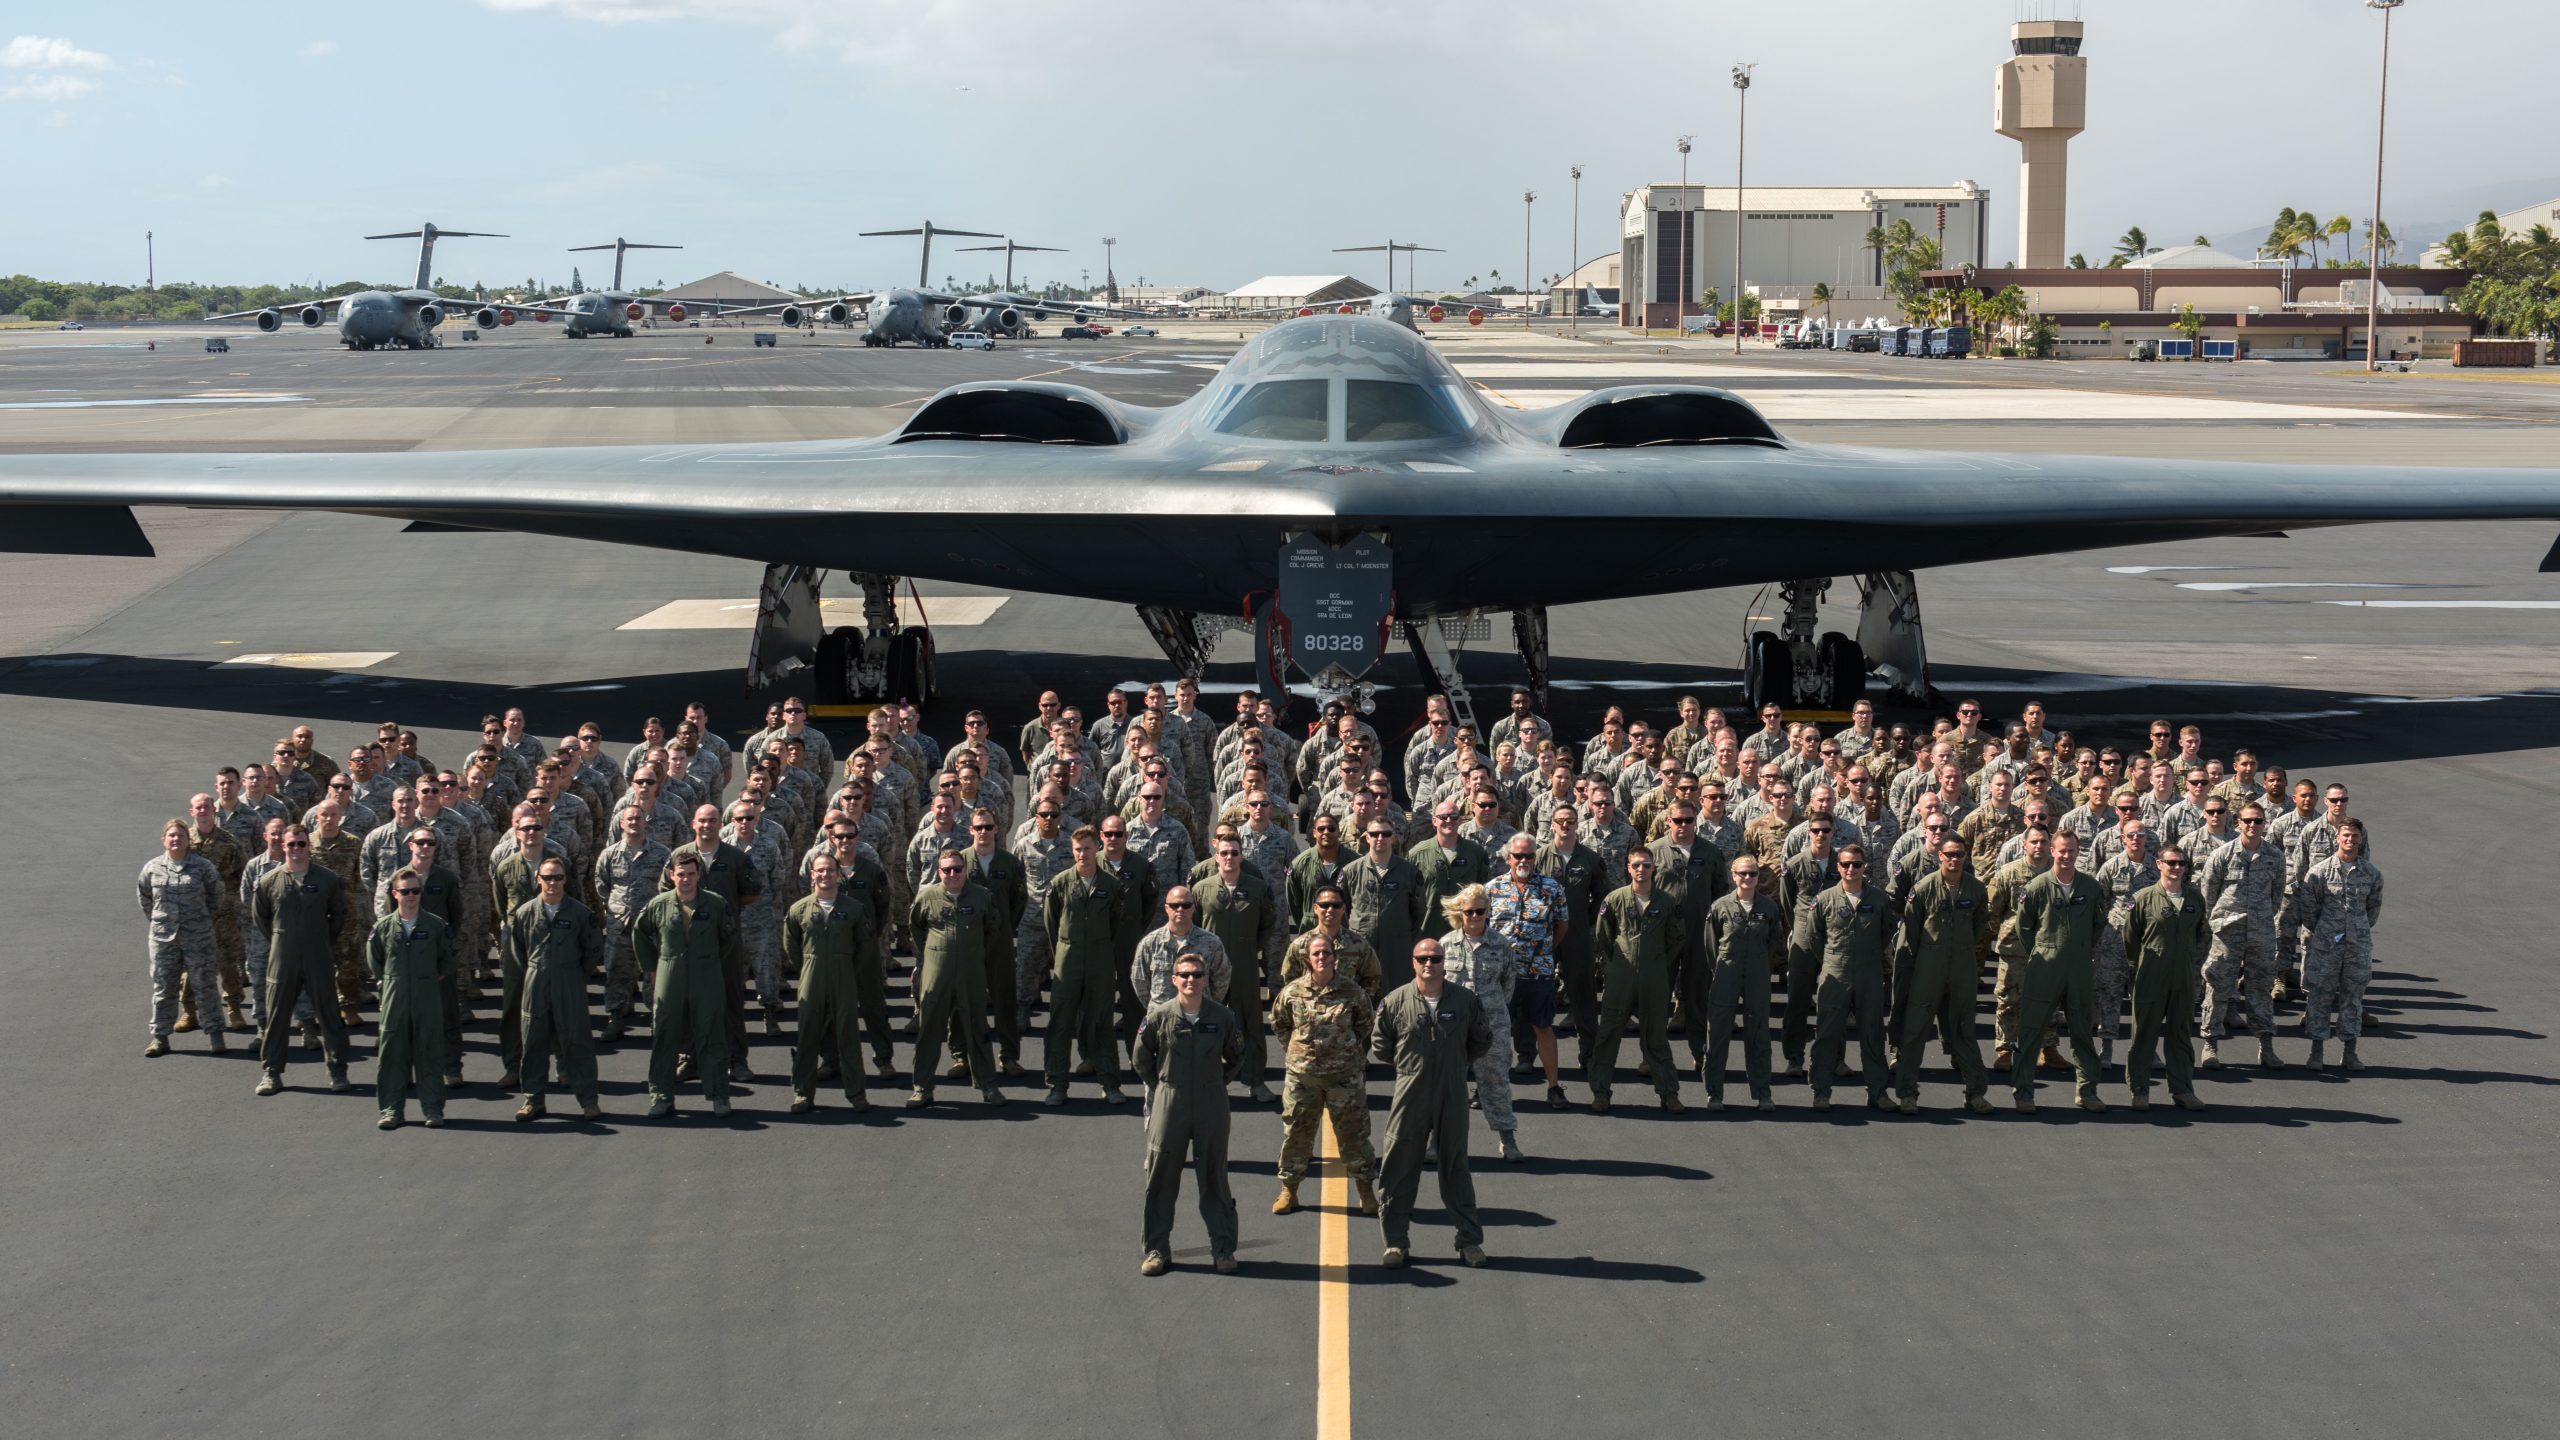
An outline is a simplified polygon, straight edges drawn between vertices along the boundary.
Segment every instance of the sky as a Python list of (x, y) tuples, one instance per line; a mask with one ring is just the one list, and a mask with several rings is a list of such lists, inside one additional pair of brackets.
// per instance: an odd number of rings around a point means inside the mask
[[(16, 0), (0, 16), (0, 155), (8, 156), (0, 273), (140, 283), (151, 230), (163, 279), (246, 283), (407, 278), (413, 245), (358, 237), (419, 224), (508, 232), (438, 248), (441, 279), (495, 285), (605, 271), (565, 248), (623, 237), (686, 246), (634, 257), (634, 284), (676, 283), (724, 269), (790, 286), (869, 288), (915, 275), (915, 240), (854, 237), (924, 220), (1066, 249), (1022, 258), (1018, 279), (1100, 279), (1110, 234), (1121, 280), (1231, 287), (1266, 273), (1353, 273), (1383, 281), (1379, 258), (1330, 251), (1393, 237), (1445, 248), (1419, 258), (1420, 289), (1522, 273), (1524, 211), (1537, 276), (1566, 269), (1577, 211), (1582, 259), (1610, 250), (1623, 191), (1678, 175), (1675, 136), (1694, 134), (1691, 180), (1732, 181), (1736, 61), (1757, 65), (1748, 112), (1748, 179), (1755, 184), (1943, 184), (1967, 178), (1991, 189), (1994, 237), (2014, 237), (2017, 147), (1991, 133), (1991, 82), (2013, 19), (2050, 15), (2088, 23), (2089, 130), (2072, 142), (2068, 245), (2100, 260), (2130, 224), (2160, 243), (2261, 234), (2280, 205), (2361, 216), (2370, 208), (2381, 16), (2356, 0), (1394, 0), (410, 0), (402, 4)], [(2539, 87), (2484, 57), (2560, 55), (2560, 5), (2548, 0), (2412, 0), (2394, 18), (2386, 214), (2400, 230), (2560, 195)], [(934, 277), (987, 275), (1003, 259), (936, 247)]]

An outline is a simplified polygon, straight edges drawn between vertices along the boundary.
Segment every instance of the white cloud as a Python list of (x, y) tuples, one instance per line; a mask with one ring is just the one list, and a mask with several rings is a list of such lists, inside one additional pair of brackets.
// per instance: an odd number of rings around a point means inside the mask
[(57, 102), (72, 99), (96, 89), (96, 82), (80, 76), (64, 74), (54, 74), (12, 83), (0, 88), (0, 99)]
[[(79, 72), (101, 72), (114, 68), (111, 58), (102, 53), (80, 49), (67, 39), (19, 35), (0, 48), (0, 70), (27, 72), (0, 85), (0, 100), (24, 100), (42, 103), (59, 103), (75, 99), (98, 88), (98, 82)], [(62, 123), (63, 117), (59, 113), (47, 119), (50, 126)]]
[(18, 36), (9, 41), (5, 48), (0, 48), (0, 68), (52, 70), (79, 69), (100, 71), (114, 68), (110, 57), (102, 53), (79, 49), (70, 41), (58, 38), (34, 36)]
[(334, 54), (338, 47), (334, 40), (324, 38), (312, 42), (301, 49), (300, 53), (304, 58), (315, 59), (322, 59)]

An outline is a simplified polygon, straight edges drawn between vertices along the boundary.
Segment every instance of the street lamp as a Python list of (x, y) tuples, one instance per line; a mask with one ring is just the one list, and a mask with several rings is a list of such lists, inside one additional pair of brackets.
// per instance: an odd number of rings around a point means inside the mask
[(1106, 298), (1110, 304), (1119, 304), (1116, 287), (1116, 279), (1112, 264), (1112, 251), (1116, 243), (1116, 237), (1102, 237), (1106, 248)]
[(1680, 240), (1677, 271), (1679, 292), (1675, 300), (1675, 337), (1684, 332), (1683, 323), (1688, 294), (1686, 268), (1689, 252), (1688, 226), (1685, 217), (1686, 170), (1693, 136), (1685, 134), (1677, 138), (1676, 147), (1681, 157), (1681, 186), (1675, 197), (1675, 214), (1679, 219)]
[(1742, 63), (1731, 68), (1732, 82), (1737, 91), (1737, 163), (1734, 258), (1732, 299), (1736, 320), (1734, 342), (1737, 356), (1742, 352), (1743, 295), (1742, 260), (1745, 211), (1743, 182), (1744, 160), (1743, 141), (1747, 104), (1747, 93), (1751, 83), (1752, 63)]
[(2384, 17), (2380, 88), (2377, 112), (2377, 146), (2374, 205), (2369, 221), (2369, 274), (2367, 356), (2367, 373), (2378, 373), (2377, 339), (2380, 287), (2379, 273), (2384, 139), (2387, 114), (2388, 64), (2391, 12), (2402, 4), (2404, 0), (2366, 0), (2368, 8), (2380, 10)]
[(1524, 259), (1522, 271), (1521, 291), (1523, 298), (1523, 317), (1524, 329), (1530, 328), (1531, 320), (1531, 286), (1534, 272), (1530, 262), (1532, 250), (1531, 239), (1534, 203), (1537, 197), (1536, 191), (1524, 191)]
[(1578, 334), (1578, 321), (1581, 299), (1578, 277), (1579, 266), (1578, 231), (1579, 207), (1579, 186), (1583, 170), (1582, 164), (1570, 166), (1570, 174), (1573, 184), (1573, 211), (1571, 219), (1572, 250), (1569, 256), (1568, 279), (1574, 281), (1575, 293), (1569, 320), (1569, 332)]

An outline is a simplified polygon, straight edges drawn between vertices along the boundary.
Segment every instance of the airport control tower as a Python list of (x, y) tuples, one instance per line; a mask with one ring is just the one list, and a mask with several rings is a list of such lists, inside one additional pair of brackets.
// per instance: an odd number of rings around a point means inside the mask
[(2085, 127), (2086, 61), (2081, 56), (2083, 25), (2080, 21), (2021, 21), (2012, 27), (2013, 55), (1997, 69), (1994, 130), (2021, 143), (2018, 265), (2029, 268), (2059, 268), (2065, 264), (2065, 214), (2068, 140)]

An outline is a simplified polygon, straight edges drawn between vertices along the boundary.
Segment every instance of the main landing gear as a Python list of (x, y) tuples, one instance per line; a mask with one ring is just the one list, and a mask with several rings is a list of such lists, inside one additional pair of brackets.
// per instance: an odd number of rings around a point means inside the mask
[(821, 610), (820, 571), (807, 566), (769, 565), (759, 594), (758, 613), (746, 677), (751, 692), (805, 668), (812, 671), (815, 704), (842, 705), (904, 700), (925, 703), (938, 697), (934, 639), (917, 601), (918, 624), (906, 624), (895, 598), (900, 576), (855, 571), (848, 575), (864, 592), (864, 624), (825, 628)]
[(1932, 702), (1915, 578), (1909, 571), (1871, 573), (1854, 579), (1861, 599), (1857, 638), (1834, 631), (1817, 634), (1820, 603), (1835, 582), (1830, 577), (1783, 582), (1775, 588), (1783, 609), (1778, 630), (1757, 630), (1747, 636), (1742, 664), (1746, 707), (1755, 710), (1772, 701), (1786, 707), (1846, 710), (1863, 696), (1870, 671), (1885, 681), (1892, 696), (1914, 703)]

